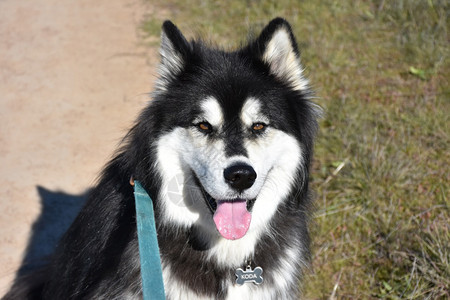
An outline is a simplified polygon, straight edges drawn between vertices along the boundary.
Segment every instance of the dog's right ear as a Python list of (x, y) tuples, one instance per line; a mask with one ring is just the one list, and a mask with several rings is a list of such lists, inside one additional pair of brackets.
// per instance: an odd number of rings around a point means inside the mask
[(295, 90), (304, 90), (308, 89), (308, 81), (303, 75), (303, 69), (300, 62), (300, 56), (296, 41), (290, 25), (285, 19), (279, 18), (275, 18), (265, 27), (252, 46), (253, 52), (260, 59), (268, 65), (270, 73), (283, 82), (287, 82)]
[(160, 49), (161, 63), (159, 70), (159, 75), (161, 80), (166, 83), (171, 79), (182, 71), (187, 59), (187, 58), (191, 51), (191, 46), (180, 31), (171, 21), (167, 20), (162, 24), (161, 45)]

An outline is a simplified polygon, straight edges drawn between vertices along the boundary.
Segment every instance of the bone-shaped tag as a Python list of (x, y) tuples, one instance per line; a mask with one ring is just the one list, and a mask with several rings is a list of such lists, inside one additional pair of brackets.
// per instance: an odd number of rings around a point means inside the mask
[(236, 281), (237, 284), (242, 285), (245, 283), (249, 283), (252, 282), (256, 284), (261, 284), (263, 281), (263, 277), (261, 276), (264, 270), (260, 267), (256, 267), (253, 271), (250, 267), (247, 267), (245, 271), (244, 270), (240, 268), (236, 269), (235, 274), (237, 276)]

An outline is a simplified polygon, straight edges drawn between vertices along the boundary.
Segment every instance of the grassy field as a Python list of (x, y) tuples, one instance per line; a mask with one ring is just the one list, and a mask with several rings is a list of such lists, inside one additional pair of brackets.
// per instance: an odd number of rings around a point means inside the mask
[(141, 26), (154, 43), (160, 32), (161, 20), (169, 18), (191, 37), (197, 33), (219, 44), (234, 47), (245, 41), (249, 27), (256, 32), (274, 16), (286, 17), (293, 27), (302, 53), (302, 59), (317, 96), (316, 102), (324, 108), (326, 113), (320, 123), (321, 127), (316, 146), (312, 184), (316, 194), (317, 209), (312, 227), (313, 237), (313, 262), (304, 286), (304, 294), (306, 299), (361, 299), (374, 298), (397, 299), (448, 299), (450, 295), (450, 234), (449, 189), (450, 175), (449, 126), (450, 104), (449, 23), (450, 6), (448, 1), (383, 1), (336, 1), (328, 0), (306, 1), (237, 1), (176, 0), (170, 2), (155, 0), (157, 11)]

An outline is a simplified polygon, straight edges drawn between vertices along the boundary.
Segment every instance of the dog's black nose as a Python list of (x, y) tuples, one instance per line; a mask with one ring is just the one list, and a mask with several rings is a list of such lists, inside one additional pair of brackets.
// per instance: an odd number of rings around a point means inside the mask
[(229, 167), (224, 170), (224, 177), (226, 181), (232, 188), (242, 191), (251, 187), (255, 181), (257, 175), (255, 171), (251, 166), (244, 164), (234, 165)]

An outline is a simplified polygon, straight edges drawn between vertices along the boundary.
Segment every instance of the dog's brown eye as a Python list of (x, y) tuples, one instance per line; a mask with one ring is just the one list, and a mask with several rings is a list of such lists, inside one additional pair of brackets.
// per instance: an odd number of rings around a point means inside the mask
[(265, 129), (266, 125), (262, 123), (255, 123), (254, 125), (253, 123), (252, 129), (255, 131), (263, 131), (261, 130)]
[(208, 133), (212, 131), (212, 125), (207, 122), (202, 122), (197, 125), (199, 129), (203, 132)]

